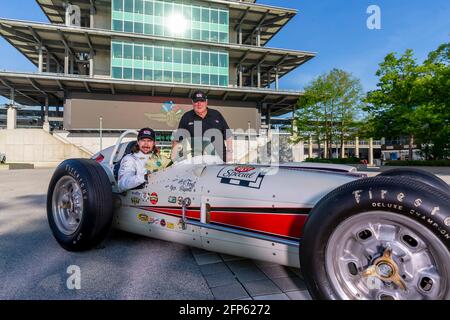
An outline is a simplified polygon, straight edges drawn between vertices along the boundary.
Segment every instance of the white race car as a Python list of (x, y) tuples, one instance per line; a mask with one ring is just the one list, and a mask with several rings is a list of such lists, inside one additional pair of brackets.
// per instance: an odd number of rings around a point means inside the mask
[(355, 172), (355, 167), (299, 163), (283, 164), (278, 166), (225, 164), (216, 158), (208, 156), (177, 162), (168, 169), (152, 174), (144, 188), (120, 193), (117, 186), (117, 174), (121, 159), (130, 152), (133, 142), (121, 143), (124, 136), (132, 132), (125, 132), (115, 146), (102, 151), (90, 159), (73, 159), (62, 162), (54, 173), (48, 189), (47, 206), (49, 224), (56, 239), (63, 248), (72, 251), (82, 251), (95, 247), (106, 238), (111, 227), (142, 235), (227, 254), (274, 262), (282, 265), (300, 267), (311, 295), (317, 299), (450, 299), (450, 188), (444, 181), (424, 171), (399, 169), (369, 178)]

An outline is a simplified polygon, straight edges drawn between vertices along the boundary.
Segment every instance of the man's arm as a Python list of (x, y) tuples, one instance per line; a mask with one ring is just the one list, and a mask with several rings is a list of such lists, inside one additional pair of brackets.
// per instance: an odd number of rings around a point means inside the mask
[(146, 178), (147, 170), (144, 168), (140, 169), (135, 167), (135, 163), (130, 154), (124, 157), (121, 163), (118, 176), (118, 186), (121, 191), (125, 191), (133, 189), (141, 185), (146, 182)]

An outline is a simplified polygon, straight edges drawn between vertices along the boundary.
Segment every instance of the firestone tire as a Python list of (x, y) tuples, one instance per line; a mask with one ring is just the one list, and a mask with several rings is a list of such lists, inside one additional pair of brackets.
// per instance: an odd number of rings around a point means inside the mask
[(108, 176), (102, 167), (93, 160), (81, 159), (71, 159), (65, 161), (58, 166), (54, 173), (49, 185), (47, 197), (47, 214), (49, 225), (56, 240), (63, 248), (69, 251), (86, 251), (100, 244), (106, 237), (110, 231), (113, 218), (113, 198), (111, 186)]
[(414, 179), (423, 182), (449, 194), (450, 194), (450, 186), (446, 182), (435, 175), (431, 173), (424, 170), (413, 168), (394, 168), (381, 173), (379, 176), (400, 177), (405, 177)]
[[(382, 299), (386, 297), (396, 299), (411, 299), (405, 292), (417, 293), (414, 299), (431, 298), (450, 299), (450, 195), (416, 180), (400, 177), (382, 177), (356, 180), (338, 188), (321, 199), (313, 209), (303, 231), (303, 236), (300, 249), (300, 263), (308, 290), (314, 299), (327, 300), (350, 299)], [(427, 257), (426, 261), (435, 261), (440, 267), (435, 267), (441, 278), (433, 283), (433, 277), (423, 277), (414, 270), (401, 255), (422, 247), (437, 256)], [(389, 262), (394, 266), (387, 275), (378, 273), (373, 276), (379, 286), (376, 291), (366, 291), (365, 285), (367, 270), (374, 270), (374, 263), (382, 260), (386, 253), (391, 254)], [(389, 276), (395, 277), (393, 271), (397, 271), (398, 282), (382, 282)], [(380, 294), (386, 285), (391, 285), (392, 293)], [(395, 232), (404, 232), (404, 236), (394, 237)], [(381, 236), (392, 232), (386, 240)], [(360, 231), (358, 223), (365, 226)], [(378, 230), (390, 230), (385, 234)], [(358, 259), (360, 251), (365, 253)], [(413, 291), (406, 291), (402, 285)], [(420, 287), (414, 281), (420, 281)], [(378, 269), (382, 264), (376, 264)]]

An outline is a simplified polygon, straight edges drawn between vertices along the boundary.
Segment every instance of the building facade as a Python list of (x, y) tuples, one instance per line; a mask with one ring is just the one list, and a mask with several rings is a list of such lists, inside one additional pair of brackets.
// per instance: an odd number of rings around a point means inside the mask
[(103, 130), (114, 131), (150, 126), (162, 133), (174, 130), (183, 113), (191, 109), (190, 97), (197, 88), (206, 91), (211, 107), (220, 110), (227, 119), (232, 129), (251, 129), (271, 128), (271, 117), (291, 112), (301, 96), (301, 92), (281, 90), (279, 79), (314, 57), (314, 53), (304, 51), (271, 48), (266, 45), (296, 14), (296, 10), (258, 4), (255, 0), (237, 1), (209, 0), (35, 0), (51, 23), (40, 23), (0, 18), (0, 34), (13, 46), (36, 66), (36, 72), (0, 71), (0, 94), (10, 99), (12, 104), (40, 106), (44, 127), (63, 121), (63, 128), (71, 133), (99, 131), (100, 119)]

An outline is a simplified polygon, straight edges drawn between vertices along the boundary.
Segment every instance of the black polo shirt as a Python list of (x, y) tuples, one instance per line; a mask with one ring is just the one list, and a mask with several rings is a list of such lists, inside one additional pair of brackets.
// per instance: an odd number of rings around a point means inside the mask
[[(194, 138), (200, 138), (195, 136), (195, 128), (197, 125), (201, 125), (201, 129), (202, 135), (203, 140), (210, 140), (217, 149), (218, 145), (214, 137), (213, 136), (211, 140), (207, 132), (210, 129), (216, 129), (220, 131), (222, 135), (223, 144), (222, 146), (224, 153), (223, 158), (225, 158), (225, 144), (226, 139), (231, 137), (230, 129), (226, 121), (220, 112), (216, 110), (208, 108), (207, 114), (203, 119), (194, 112), (194, 110), (185, 113), (182, 117), (180, 121), (178, 129), (183, 129), (188, 131), (191, 139), (191, 143), (193, 143)], [(176, 133), (179, 137), (179, 141), (182, 141), (184, 137), (180, 135), (180, 130)]]

